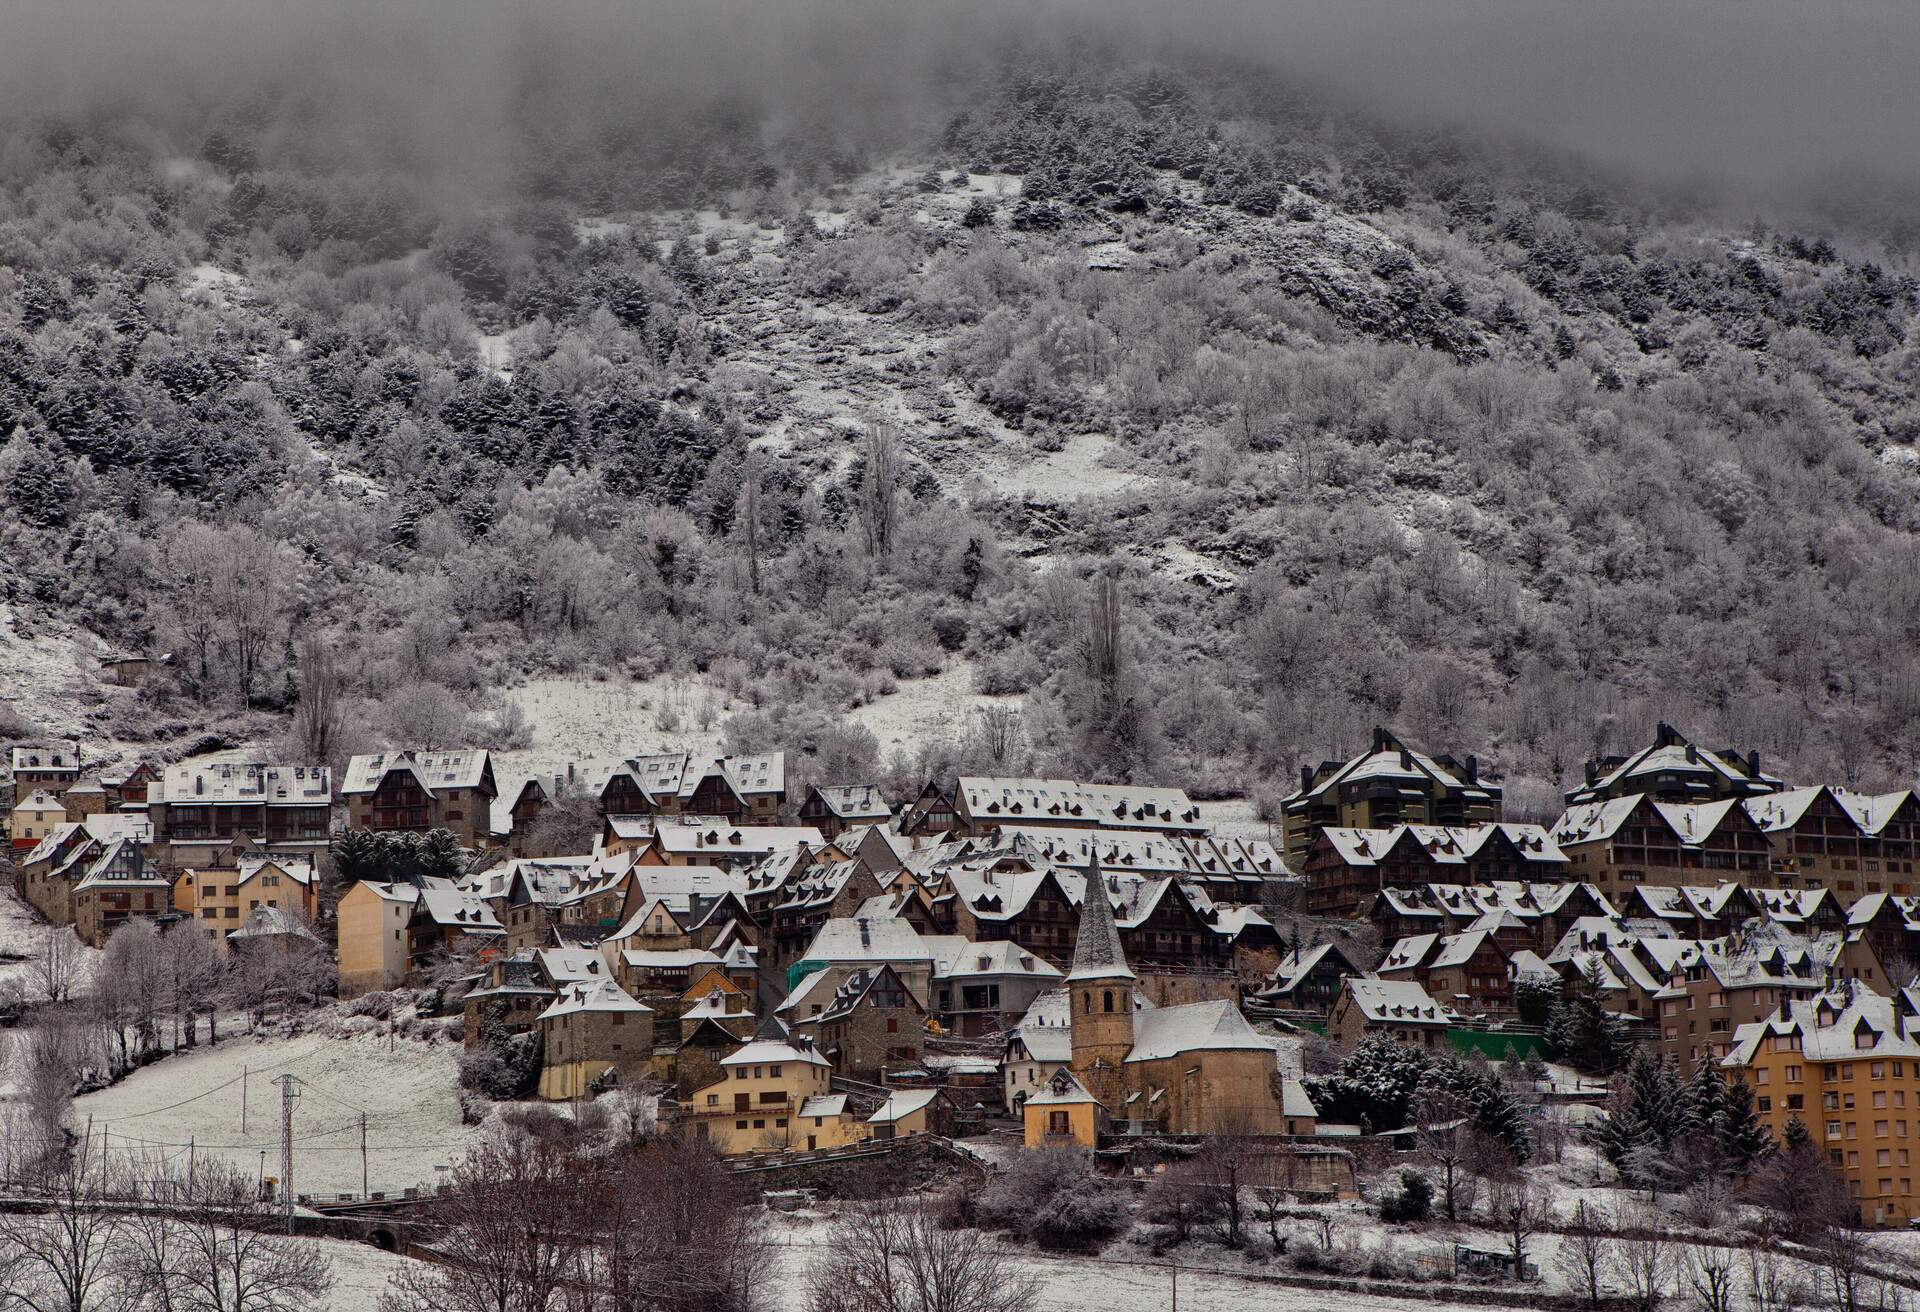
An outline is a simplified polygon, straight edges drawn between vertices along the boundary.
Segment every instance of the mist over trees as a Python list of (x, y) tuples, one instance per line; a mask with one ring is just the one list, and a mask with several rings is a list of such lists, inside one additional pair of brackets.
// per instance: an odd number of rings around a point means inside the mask
[[(831, 115), (770, 115), (729, 88), (617, 130), (533, 106), (489, 204), (446, 193), (339, 138), (291, 133), (292, 99), (170, 108), (160, 147), (138, 108), (12, 121), (0, 150), (1, 597), (176, 661), (108, 731), (163, 740), (219, 718), (284, 732), (300, 753), (334, 759), (373, 742), (506, 744), (520, 730), (493, 691), (522, 673), (699, 674), (747, 706), (727, 737), (801, 751), (825, 778), (991, 769), (1179, 779), (1199, 791), (1284, 791), (1298, 763), (1354, 749), (1375, 722), (1496, 765), (1518, 812), (1543, 812), (1587, 755), (1637, 742), (1662, 717), (1808, 777), (1871, 787), (1920, 770), (1920, 547), (1916, 547), (1914, 225), (1899, 207), (1860, 202), (1844, 217), (1729, 220), (1555, 158), (1360, 119), (1244, 69), (1127, 57), (1083, 44), (963, 63), (892, 132)], [(792, 388), (765, 343), (832, 356), (881, 331), (915, 346), (888, 369), (913, 421), (851, 405), (842, 428), (794, 437)], [(980, 691), (1023, 700), (907, 760), (843, 725), (848, 708), (962, 662)], [(968, 468), (988, 422), (1028, 460), (1090, 432), (1155, 481), (1150, 492), (1028, 502)], [(967, 191), (962, 172), (1021, 176), (1019, 192)], [(1117, 244), (1124, 269), (1089, 268), (1092, 237)], [(908, 181), (879, 187), (871, 170), (905, 156)], [(506, 342), (504, 367), (477, 349), (480, 333)], [(717, 209), (722, 229), (661, 207)]]

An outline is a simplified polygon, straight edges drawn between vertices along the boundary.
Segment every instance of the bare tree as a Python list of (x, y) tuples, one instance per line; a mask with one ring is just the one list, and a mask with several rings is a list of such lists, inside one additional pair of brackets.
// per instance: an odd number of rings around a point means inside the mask
[(1448, 1090), (1436, 1089), (1422, 1094), (1416, 1102), (1418, 1148), (1439, 1173), (1443, 1204), (1449, 1221), (1458, 1220), (1460, 1205), (1471, 1209), (1476, 1191), (1474, 1178), (1469, 1170), (1472, 1153), (1472, 1130), (1466, 1105), (1458, 1095)]
[(175, 1045), (194, 1046), (194, 1018), (203, 1014), (208, 1018), (208, 1037), (210, 1044), (217, 1039), (214, 1015), (227, 963), (209, 935), (197, 919), (185, 919), (169, 927), (161, 934), (161, 969), (166, 1007), (175, 1017)]
[(877, 559), (884, 559), (890, 552), (898, 522), (900, 466), (897, 433), (891, 428), (881, 424), (868, 428), (865, 446), (865, 463), (859, 491), (860, 520), (868, 553)]
[(1565, 1230), (1556, 1258), (1557, 1267), (1577, 1292), (1585, 1296), (1590, 1306), (1598, 1307), (1614, 1258), (1613, 1219), (1603, 1204), (1582, 1199), (1577, 1202), (1572, 1218)]
[(575, 1231), (577, 1184), (567, 1161), (555, 1147), (523, 1136), (503, 1136), (477, 1146), (453, 1170), (447, 1199), (438, 1207), (439, 1217), (460, 1239), (460, 1263), (430, 1266), (407, 1266), (396, 1276), (382, 1302), (383, 1312), (530, 1312), (551, 1307), (573, 1270), (579, 1237)]
[(33, 960), (34, 981), (49, 1002), (60, 1004), (67, 1002), (81, 982), (82, 967), (81, 946), (71, 930), (63, 926), (51, 926), (41, 932), (38, 951)]
[(1510, 1248), (1515, 1280), (1526, 1280), (1528, 1246), (1533, 1236), (1550, 1216), (1548, 1201), (1544, 1194), (1523, 1176), (1515, 1175), (1495, 1184), (1488, 1200), (1494, 1219), (1502, 1228)]
[(263, 657), (269, 649), (286, 606), (283, 548), (268, 536), (250, 528), (238, 528), (225, 531), (226, 548), (218, 560), (212, 586), (241, 707), (251, 709)]
[(298, 652), (299, 693), (293, 714), (294, 741), (301, 761), (332, 765), (345, 748), (345, 680), (334, 657), (332, 643), (313, 630), (306, 630), (301, 636)]
[(1796, 1276), (1796, 1264), (1782, 1255), (1769, 1234), (1743, 1251), (1744, 1290), (1752, 1312), (1789, 1312), (1804, 1305), (1807, 1292), (1802, 1281)]
[(1630, 1217), (1622, 1226), (1630, 1232), (1622, 1235), (1617, 1246), (1619, 1268), (1625, 1280), (1631, 1301), (1642, 1312), (1655, 1312), (1672, 1282), (1676, 1261), (1675, 1245), (1662, 1233), (1664, 1218), (1657, 1212), (1647, 1211)]
[(1033, 1312), (1039, 1305), (1039, 1289), (988, 1236), (973, 1230), (944, 1228), (928, 1207), (877, 1201), (850, 1208), (833, 1227), (825, 1254), (808, 1272), (808, 1312)]
[(141, 1178), (140, 1196), (171, 1204), (167, 1209), (140, 1212), (127, 1217), (117, 1259), (132, 1312), (302, 1312), (321, 1303), (332, 1286), (330, 1264), (324, 1249), (279, 1233), (278, 1218), (259, 1197), (252, 1181), (237, 1171), (204, 1168), (190, 1176), (157, 1164)]
[(1738, 1258), (1733, 1250), (1713, 1244), (1697, 1243), (1688, 1245), (1684, 1251), (1679, 1267), (1685, 1288), (1697, 1312), (1733, 1312), (1735, 1304), (1736, 1278)]
[(1021, 712), (1019, 706), (1003, 704), (992, 704), (980, 707), (976, 713), (977, 734), (982, 753), (994, 766), (1004, 765), (1017, 749), (1022, 737)]
[(28, 1113), (31, 1132), (43, 1146), (37, 1154), (44, 1157), (63, 1145), (62, 1124), (92, 1048), (88, 1031), (78, 1015), (63, 1011), (43, 1014), (37, 1024), (18, 1040), (18, 1094)]
[(50, 1162), (30, 1183), (44, 1210), (32, 1213), (0, 1211), (0, 1254), (10, 1254), (5, 1291), (11, 1305), (29, 1312), (87, 1312), (116, 1305), (122, 1277), (114, 1257), (122, 1225), (119, 1215), (100, 1206), (109, 1192), (103, 1166), (94, 1160), (84, 1142), (77, 1151)]
[(761, 587), (760, 495), (761, 473), (759, 464), (750, 450), (745, 457), (739, 514), (739, 522), (748, 564), (750, 589), (755, 596), (760, 595)]

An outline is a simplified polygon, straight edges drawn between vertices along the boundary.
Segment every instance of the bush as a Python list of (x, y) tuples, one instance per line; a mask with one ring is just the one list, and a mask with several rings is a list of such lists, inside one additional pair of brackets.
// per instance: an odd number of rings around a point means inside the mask
[(463, 1053), (459, 1061), (461, 1088), (495, 1100), (511, 1100), (530, 1096), (537, 1091), (544, 1046), (537, 1031), (515, 1035), (490, 1034), (481, 1045)]
[(1379, 1213), (1382, 1220), (1397, 1223), (1417, 1223), (1427, 1220), (1431, 1213), (1434, 1186), (1418, 1171), (1402, 1171), (1399, 1191), (1386, 1196), (1380, 1204)]
[(1129, 1228), (1126, 1208), (1112, 1187), (1093, 1173), (1087, 1153), (1070, 1150), (1050, 1150), (1024, 1154), (980, 1192), (975, 1209), (981, 1223), (1010, 1232), (1051, 1250), (1093, 1252)]

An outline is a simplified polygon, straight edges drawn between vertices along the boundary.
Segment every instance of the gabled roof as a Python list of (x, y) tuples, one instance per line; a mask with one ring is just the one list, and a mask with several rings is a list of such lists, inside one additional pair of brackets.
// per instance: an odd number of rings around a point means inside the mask
[(1052, 1075), (1047, 1082), (1025, 1100), (1025, 1107), (1056, 1106), (1075, 1104), (1091, 1104), (1099, 1106), (1099, 1102), (1070, 1070), (1063, 1067)]
[(871, 1124), (886, 1124), (898, 1122), (930, 1106), (941, 1095), (937, 1089), (900, 1089), (892, 1092), (885, 1103), (868, 1119)]
[(813, 785), (810, 792), (817, 797), (828, 812), (840, 820), (886, 820), (891, 814), (891, 810), (877, 785), (866, 783), (838, 785)]
[(1446, 1027), (1458, 1019), (1449, 1008), (1433, 999), (1419, 983), (1409, 980), (1386, 980), (1349, 977), (1344, 983), (1344, 991), (1369, 1022)]
[(822, 1022), (844, 1018), (854, 1011), (884, 983), (890, 982), (898, 988), (911, 1010), (925, 1011), (890, 966), (884, 964), (877, 967), (857, 971), (844, 980), (819, 1018)]
[(949, 980), (977, 977), (1016, 976), (1050, 980), (1061, 979), (1061, 971), (1011, 940), (1003, 940), (975, 943), (962, 940), (945, 952), (934, 968), (936, 977)]
[(557, 985), (606, 979), (605, 963), (600, 953), (591, 949), (550, 947), (537, 950), (536, 960), (546, 976)]
[(674, 855), (708, 856), (723, 860), (733, 860), (744, 857), (760, 858), (779, 850), (805, 845), (812, 849), (824, 846), (825, 840), (817, 828), (810, 826), (789, 826), (735, 825), (723, 819), (711, 817), (664, 816), (655, 818), (651, 840), (663, 852)]
[(1343, 974), (1361, 974), (1338, 943), (1330, 941), (1295, 952), (1283, 953), (1264, 993), (1283, 997), (1307, 979), (1324, 960), (1337, 967)]
[(443, 789), (471, 789), (493, 784), (491, 754), (485, 748), (467, 748), (458, 750), (417, 752), (412, 750), (356, 755), (350, 759), (340, 791), (342, 797), (371, 794), (376, 791), (389, 774), (400, 773), (412, 775), (430, 798)]
[(1785, 1017), (1777, 1010), (1765, 1020), (1744, 1024), (1734, 1031), (1732, 1046), (1722, 1066), (1733, 1067), (1749, 1065), (1766, 1037), (1798, 1035), (1804, 1060), (1822, 1062), (1857, 1059), (1862, 1056), (1920, 1058), (1920, 1044), (1909, 1027), (1911, 1021), (1891, 998), (1856, 987), (1806, 1000), (1788, 1001)]
[(830, 1065), (809, 1040), (789, 1035), (785, 1026), (770, 1013), (761, 1023), (751, 1040), (739, 1049), (721, 1060), (720, 1065), (731, 1068), (745, 1065), (797, 1063), (824, 1066)]
[(905, 920), (896, 917), (886, 919), (832, 918), (823, 922), (800, 959), (804, 961), (828, 963), (933, 962), (939, 958), (935, 949)]
[(440, 926), (458, 929), (470, 934), (483, 935), (505, 934), (505, 930), (487, 903), (477, 895), (460, 889), (449, 880), (429, 879), (419, 887), (416, 914), (423, 914)]
[(284, 936), (302, 939), (319, 946), (322, 941), (300, 920), (275, 906), (262, 906), (251, 911), (240, 927), (228, 933), (227, 939), (246, 939)]
[[(728, 757), (705, 757), (683, 752), (630, 757), (617, 766), (606, 783), (623, 776), (631, 779), (656, 805), (670, 798), (691, 798), (703, 780), (717, 775), (740, 797), (785, 792), (784, 752), (776, 752)], [(604, 783), (599, 793), (604, 796), (607, 787)]]
[(633, 1014), (650, 1013), (651, 1009), (629, 995), (612, 980), (602, 979), (597, 981), (571, 983), (561, 988), (555, 1001), (540, 1013), (538, 1018), (543, 1021), (574, 1014), (590, 1012), (613, 1012)]

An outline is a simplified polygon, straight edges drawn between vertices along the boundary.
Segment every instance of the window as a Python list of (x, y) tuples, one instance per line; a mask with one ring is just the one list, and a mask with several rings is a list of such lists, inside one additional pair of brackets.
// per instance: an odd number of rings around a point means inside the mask
[(888, 1018), (886, 1024), (886, 1032), (892, 1034), (898, 1032), (898, 1023), (897, 1018)]
[(1762, 1096), (1757, 1099), (1757, 1110), (1764, 1113), (1772, 1111), (1771, 1098), (1767, 1096)]
[(756, 1118), (753, 1122), (753, 1129), (762, 1129), (766, 1128), (766, 1123), (764, 1118)]
[(769, 1066), (768, 1070), (770, 1078), (781, 1078), (783, 1066), (776, 1064)]
[(748, 1122), (745, 1120), (736, 1120), (735, 1125), (736, 1129), (744, 1130), (748, 1128)]

